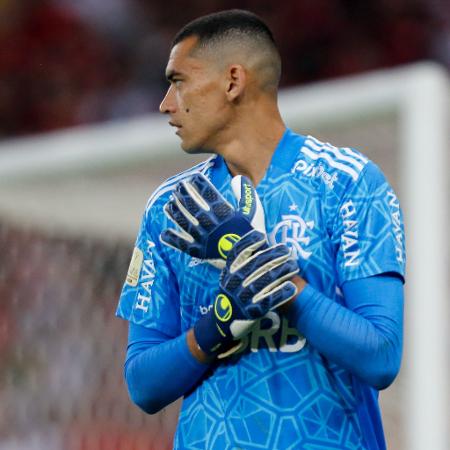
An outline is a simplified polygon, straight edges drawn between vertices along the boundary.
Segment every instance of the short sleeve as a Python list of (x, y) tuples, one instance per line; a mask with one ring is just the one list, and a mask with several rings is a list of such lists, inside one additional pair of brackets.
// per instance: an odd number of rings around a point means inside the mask
[(177, 282), (164, 249), (159, 240), (160, 226), (158, 220), (152, 217), (152, 210), (147, 210), (143, 218), (131, 259), (125, 282), (120, 297), (116, 315), (144, 327), (160, 331), (169, 336), (174, 337), (181, 333), (180, 324), (179, 292)]
[(356, 182), (352, 181), (348, 186), (342, 197), (336, 212), (332, 236), (333, 242), (337, 250), (336, 261), (336, 269), (340, 285), (346, 281), (363, 278), (389, 272), (399, 274), (403, 280), (405, 272), (405, 244), (403, 218), (402, 213), (397, 196), (378, 167), (370, 161)]

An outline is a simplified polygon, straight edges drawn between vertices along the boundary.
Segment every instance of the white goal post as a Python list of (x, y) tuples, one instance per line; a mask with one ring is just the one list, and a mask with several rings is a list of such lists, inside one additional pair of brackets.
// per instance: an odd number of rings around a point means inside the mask
[[(405, 216), (407, 255), (406, 313), (405, 332), (405, 362), (402, 370), (407, 373), (405, 403), (401, 406), (405, 411), (406, 448), (410, 450), (434, 449), (441, 450), (449, 448), (448, 430), (449, 420), (449, 314), (450, 242), (448, 236), (450, 209), (448, 178), (450, 142), (449, 123), (450, 85), (447, 72), (433, 63), (421, 63), (416, 65), (285, 90), (280, 93), (280, 109), (289, 127), (307, 129), (311, 125), (357, 121), (364, 117), (393, 113), (398, 119), (399, 129), (398, 140), (399, 160), (398, 189)], [(17, 212), (16, 218), (22, 218), (20, 209), (27, 207), (25, 200), (27, 186), (32, 181), (48, 182), (75, 174), (117, 172), (124, 168), (160, 163), (180, 157), (179, 144), (165, 118), (154, 115), (131, 120), (69, 130), (30, 138), (0, 142), (0, 215), (4, 217)], [(131, 228), (129, 234), (134, 235), (137, 228)]]

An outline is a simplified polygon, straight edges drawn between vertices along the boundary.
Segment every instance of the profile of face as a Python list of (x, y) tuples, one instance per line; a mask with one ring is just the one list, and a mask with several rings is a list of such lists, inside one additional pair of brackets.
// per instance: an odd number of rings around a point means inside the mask
[(214, 152), (220, 140), (222, 131), (226, 130), (229, 123), (231, 113), (229, 100), (226, 95), (227, 85), (225, 70), (208, 58), (192, 52), (197, 42), (197, 37), (192, 36), (181, 41), (172, 48), (166, 70), (166, 75), (170, 85), (164, 98), (160, 105), (160, 112), (169, 116), (169, 124), (177, 129), (176, 133), (181, 139), (181, 148), (188, 153), (195, 153)]

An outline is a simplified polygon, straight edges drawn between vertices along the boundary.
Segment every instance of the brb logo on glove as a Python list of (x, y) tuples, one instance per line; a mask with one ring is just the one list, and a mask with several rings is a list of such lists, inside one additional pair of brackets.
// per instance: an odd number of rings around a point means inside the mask
[(219, 241), (218, 242), (218, 251), (220, 255), (223, 259), (226, 259), (229, 252), (232, 248), (236, 242), (240, 240), (240, 236), (236, 234), (230, 233), (228, 233), (221, 237)]
[(214, 309), (215, 315), (217, 319), (223, 322), (227, 322), (231, 318), (232, 314), (232, 305), (230, 301), (227, 296), (223, 294), (219, 294), (215, 300)]

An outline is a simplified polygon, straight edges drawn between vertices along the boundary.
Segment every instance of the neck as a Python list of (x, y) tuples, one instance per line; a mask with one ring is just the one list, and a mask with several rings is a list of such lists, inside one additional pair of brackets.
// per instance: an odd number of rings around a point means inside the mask
[(251, 108), (239, 112), (232, 124), (227, 130), (225, 138), (216, 148), (216, 152), (224, 158), (232, 175), (245, 175), (252, 181), (255, 186), (259, 183), (264, 176), (272, 158), (274, 152), (286, 129), (279, 112), (276, 103), (272, 102), (264, 106), (260, 104), (256, 107)]

